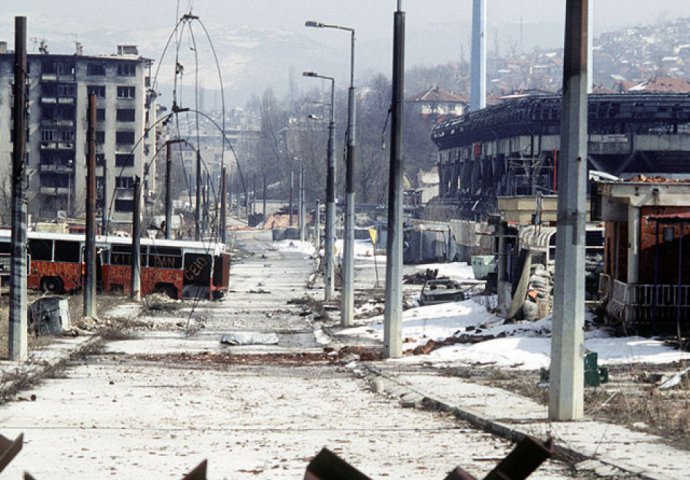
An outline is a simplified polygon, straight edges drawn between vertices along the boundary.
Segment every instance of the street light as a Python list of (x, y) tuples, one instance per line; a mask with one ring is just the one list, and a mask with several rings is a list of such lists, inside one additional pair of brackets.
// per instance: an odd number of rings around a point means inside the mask
[(355, 132), (356, 127), (354, 74), (355, 44), (355, 30), (352, 28), (313, 21), (306, 21), (305, 27), (338, 29), (350, 32), (351, 40), (350, 65), (350, 86), (348, 92), (348, 118), (346, 164), (346, 205), (343, 262), (343, 279), (341, 299), (341, 325), (350, 326), (354, 317), (354, 230), (355, 208), (354, 173), (355, 163), (355, 147), (356, 143)]
[(311, 71), (303, 72), (303, 76), (328, 80), (331, 82), (330, 118), (328, 127), (329, 133), (327, 148), (327, 174), (326, 197), (327, 204), (326, 213), (326, 228), (325, 234), (326, 238), (325, 253), (325, 300), (328, 301), (332, 299), (334, 292), (334, 259), (335, 221), (335, 168), (334, 145), (335, 136), (334, 107), (335, 81), (333, 77), (323, 76)]
[(68, 179), (67, 204), (67, 209), (66, 215), (68, 218), (70, 217), (72, 189), (71, 183), (72, 175), (72, 170), (73, 160), (69, 159), (67, 162), (68, 167), (67, 171)]

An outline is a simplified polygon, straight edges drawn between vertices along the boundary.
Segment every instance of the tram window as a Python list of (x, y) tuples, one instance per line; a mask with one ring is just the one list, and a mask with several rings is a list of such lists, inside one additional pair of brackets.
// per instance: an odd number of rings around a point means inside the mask
[(114, 245), (111, 252), (110, 259), (110, 264), (115, 265), (131, 265), (131, 247), (124, 245)]
[[(110, 256), (110, 265), (122, 265), (131, 266), (131, 246), (127, 245), (113, 245)], [(140, 266), (143, 267), (147, 266), (147, 247), (141, 247), (140, 260)]]
[(80, 247), (79, 242), (67, 241), (55, 241), (55, 261), (64, 262), (71, 262), (75, 263), (80, 261)]
[(32, 239), (28, 242), (29, 250), (32, 260), (52, 261), (52, 240)]
[(153, 245), (150, 248), (149, 266), (157, 268), (165, 268), (180, 269), (182, 266), (182, 254), (180, 248), (160, 247)]
[(7, 242), (0, 242), (0, 254), (11, 254), (11, 243)]

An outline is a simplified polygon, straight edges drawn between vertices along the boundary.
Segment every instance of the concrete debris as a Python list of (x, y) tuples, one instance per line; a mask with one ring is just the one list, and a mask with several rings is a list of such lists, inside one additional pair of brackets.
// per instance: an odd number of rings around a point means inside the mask
[(675, 374), (663, 382), (657, 389), (663, 390), (672, 388), (680, 384), (682, 380), (682, 378), (690, 372), (690, 366), (684, 370)]
[(37, 335), (43, 335), (60, 334), (64, 331), (70, 329), (70, 315), (68, 302), (67, 298), (55, 296), (49, 296), (38, 299), (30, 305), (28, 315), (29, 329)]
[(417, 284), (422, 285), (426, 283), (426, 281), (436, 279), (438, 276), (438, 269), (426, 269), (425, 272), (418, 272), (413, 274), (403, 275), (403, 284)]
[(243, 345), (274, 345), (279, 343), (278, 336), (274, 333), (246, 332), (237, 332), (223, 335), (220, 340), (221, 344), (234, 346)]

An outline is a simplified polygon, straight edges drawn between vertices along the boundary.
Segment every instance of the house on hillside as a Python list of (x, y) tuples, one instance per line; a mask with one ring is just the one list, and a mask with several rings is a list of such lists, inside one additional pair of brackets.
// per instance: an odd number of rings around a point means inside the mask
[(442, 117), (457, 116), (463, 115), (469, 103), (466, 96), (454, 94), (443, 90), (437, 86), (430, 88), (424, 92), (409, 99), (408, 104), (421, 116), (426, 119), (434, 121)]

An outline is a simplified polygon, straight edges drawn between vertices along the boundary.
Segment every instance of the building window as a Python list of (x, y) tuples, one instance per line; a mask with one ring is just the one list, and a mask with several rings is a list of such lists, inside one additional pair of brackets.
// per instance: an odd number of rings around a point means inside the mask
[(97, 108), (96, 113), (96, 121), (105, 121), (106, 115), (106, 109), (104, 108)]
[(62, 130), (60, 135), (60, 139), (62, 142), (66, 142), (70, 143), (74, 142), (74, 131), (72, 130)]
[(121, 189), (131, 189), (134, 182), (133, 178), (130, 176), (117, 176), (116, 179), (116, 183), (115, 187)]
[(129, 167), (134, 166), (134, 154), (116, 154), (115, 159), (115, 165), (118, 167)]
[(105, 98), (106, 94), (106, 87), (101, 85), (88, 85), (87, 88), (87, 94), (89, 95), (94, 94), (98, 98)]
[(106, 73), (104, 64), (92, 63), (88, 63), (87, 66), (87, 75), (92, 76), (104, 76)]
[(76, 89), (74, 84), (59, 84), (57, 88), (57, 92), (58, 96), (63, 97), (73, 97), (75, 94)]
[(117, 72), (118, 76), (135, 76), (136, 74), (136, 64), (134, 63), (119, 63), (118, 66)]
[(119, 98), (123, 98), (134, 99), (135, 97), (135, 87), (125, 86), (118, 86), (117, 89), (117, 97)]
[(132, 212), (133, 210), (133, 199), (115, 199), (115, 210), (119, 212)]
[(96, 144), (99, 145), (103, 145), (105, 142), (105, 132), (103, 131), (96, 131)]
[(106, 159), (105, 158), (105, 154), (101, 153), (97, 153), (96, 156), (96, 162), (97, 166), (104, 166), (105, 164)]
[(43, 129), (41, 133), (43, 142), (52, 142), (55, 135), (55, 131), (51, 129)]
[(134, 122), (135, 120), (135, 109), (117, 109), (117, 121), (124, 122)]
[(135, 132), (131, 131), (117, 131), (116, 134), (116, 144), (134, 144), (135, 140)]

